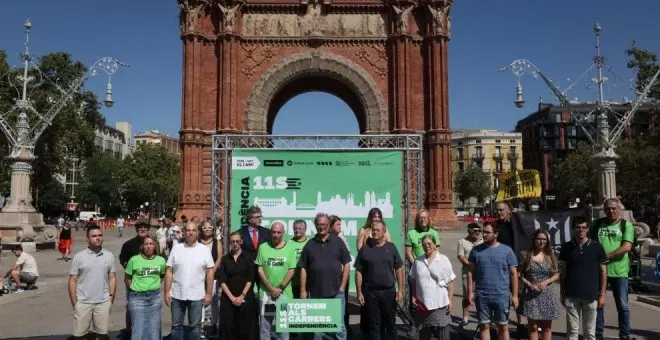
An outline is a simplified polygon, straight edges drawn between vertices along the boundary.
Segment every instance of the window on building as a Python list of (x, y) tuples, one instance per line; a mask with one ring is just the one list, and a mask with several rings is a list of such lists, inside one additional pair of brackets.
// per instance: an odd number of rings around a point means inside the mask
[(495, 143), (499, 144), (502, 142), (499, 140), (495, 140)]
[(501, 161), (497, 161), (495, 164), (495, 169), (497, 173), (502, 173), (503, 171), (503, 162)]
[(566, 133), (567, 137), (577, 137), (577, 127), (574, 125), (567, 125), (566, 128)]
[(557, 137), (560, 136), (560, 126), (558, 125), (554, 125), (553, 128), (553, 137)]
[(97, 149), (101, 149), (103, 146), (103, 138), (99, 136), (96, 136), (94, 140), (94, 144)]
[(464, 170), (464, 164), (462, 161), (457, 163), (458, 165), (458, 170), (459, 172), (463, 172)]
[(479, 139), (477, 139), (476, 142), (477, 144), (481, 144), (481, 140)]
[(104, 149), (107, 151), (108, 151), (112, 152), (113, 150), (113, 141), (109, 140), (107, 140), (105, 141), (105, 145)]
[(554, 115), (554, 122), (557, 123), (561, 123), (562, 121), (562, 113), (560, 112), (556, 112)]
[(509, 140), (510, 144), (514, 144), (517, 142), (514, 140)]
[(457, 158), (458, 160), (462, 160), (464, 159), (463, 148), (457, 148)]
[(550, 141), (546, 139), (541, 139), (540, 142), (540, 146), (542, 150), (549, 150), (550, 148)]
[(502, 147), (500, 146), (496, 146), (495, 148), (494, 155), (497, 157), (502, 157)]
[(476, 146), (475, 149), (475, 153), (477, 157), (482, 157), (483, 155), (483, 151), (482, 146)]

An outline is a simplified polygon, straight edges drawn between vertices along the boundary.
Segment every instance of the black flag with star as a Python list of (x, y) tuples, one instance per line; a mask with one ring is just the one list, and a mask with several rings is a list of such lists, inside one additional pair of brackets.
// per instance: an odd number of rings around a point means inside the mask
[(532, 244), (532, 236), (535, 231), (539, 229), (545, 230), (549, 233), (551, 246), (555, 249), (557, 254), (561, 246), (564, 242), (570, 241), (572, 236), (571, 231), (571, 221), (574, 216), (586, 216), (586, 212), (581, 209), (570, 209), (568, 210), (543, 211), (531, 212), (517, 212), (513, 213), (512, 221), (514, 226), (514, 235), (516, 252), (529, 249)]

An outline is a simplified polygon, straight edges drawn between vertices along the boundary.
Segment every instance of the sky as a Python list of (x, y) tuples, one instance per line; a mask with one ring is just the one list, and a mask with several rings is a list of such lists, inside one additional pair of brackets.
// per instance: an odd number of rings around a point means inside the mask
[[(498, 72), (501, 68), (520, 58), (529, 59), (563, 89), (590, 67), (595, 52), (593, 26), (598, 21), (602, 26), (602, 51), (614, 73), (607, 73), (606, 98), (623, 102), (623, 97), (634, 98), (629, 86), (635, 74), (626, 68), (626, 50), (635, 40), (638, 47), (660, 54), (660, 43), (656, 21), (660, 8), (659, 0), (631, 0), (627, 2), (610, 0), (456, 0), (452, 12), (452, 39), (449, 43), (449, 82), (450, 124), (452, 128), (479, 128), (511, 131), (517, 121), (535, 110), (541, 96), (546, 103), (555, 101), (548, 89), (541, 81), (526, 75), (522, 79), (527, 105), (522, 109), (514, 108), (516, 78), (509, 72)], [(118, 121), (130, 121), (134, 133), (155, 129), (178, 137), (181, 115), (182, 42), (179, 37), (177, 0), (54, 1), (50, 0), (2, 0), (0, 15), (0, 48), (8, 51), (11, 64), (18, 64), (24, 41), (23, 23), (29, 17), (32, 23), (31, 52), (37, 56), (59, 51), (69, 52), (76, 59), (90, 65), (103, 56), (111, 56), (130, 64), (130, 68), (122, 68), (112, 79), (115, 104), (111, 109), (102, 108), (109, 126)], [(311, 92), (296, 96), (282, 107), (274, 123), (274, 133), (325, 134), (358, 133), (357, 120), (348, 106), (338, 98), (325, 93)], [(596, 100), (596, 92), (590, 81), (596, 74), (592, 73), (575, 84), (568, 97), (588, 101)], [(87, 87), (103, 99), (107, 77), (95, 76), (86, 83)]]

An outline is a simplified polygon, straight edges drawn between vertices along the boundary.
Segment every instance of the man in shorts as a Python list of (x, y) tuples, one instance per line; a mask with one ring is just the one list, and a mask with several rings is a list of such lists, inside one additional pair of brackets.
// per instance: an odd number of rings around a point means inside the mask
[(17, 258), (16, 263), (8, 271), (6, 275), (9, 279), (9, 282), (12, 282), (16, 284), (16, 292), (22, 292), (21, 284), (25, 284), (28, 290), (33, 288), (39, 276), (37, 265), (35, 258), (30, 254), (24, 252), (21, 245), (17, 245), (12, 248), (12, 252)]
[[(480, 334), (481, 340), (490, 340), (490, 322), (497, 323), (499, 338), (503, 340), (509, 340), (509, 333), (508, 326), (510, 301), (513, 301), (514, 308), (518, 308), (518, 284), (517, 261), (515, 254), (511, 248), (497, 241), (499, 231), (497, 225), (486, 222), (482, 229), (484, 243), (474, 247), (469, 256), (469, 262), (468, 281), (467, 285), (469, 300), (474, 302), (477, 310)], [(511, 295), (509, 289), (512, 284)]]
[(468, 233), (466, 237), (459, 240), (457, 248), (457, 256), (462, 265), (462, 282), (463, 294), (464, 296), (462, 301), (463, 313), (463, 318), (460, 323), (460, 327), (463, 328), (469, 324), (469, 312), (470, 302), (467, 295), (468, 290), (467, 287), (467, 276), (469, 265), (468, 259), (473, 247), (482, 243), (481, 234), (481, 227), (478, 223), (474, 222), (469, 224), (468, 225)]
[(110, 310), (116, 291), (115, 259), (112, 253), (102, 247), (103, 237), (100, 227), (92, 224), (87, 227), (88, 248), (79, 252), (74, 256), (69, 273), (68, 287), (70, 299), (73, 309), (74, 325), (73, 336), (77, 339), (85, 339), (90, 330), (95, 333), (96, 339), (103, 339), (107, 336)]

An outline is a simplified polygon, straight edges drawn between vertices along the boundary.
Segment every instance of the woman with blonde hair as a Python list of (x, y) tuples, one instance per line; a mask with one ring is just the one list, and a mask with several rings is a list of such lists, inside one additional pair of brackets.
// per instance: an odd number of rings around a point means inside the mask
[(130, 314), (131, 326), (131, 339), (158, 340), (162, 339), (161, 328), (161, 309), (163, 300), (160, 292), (162, 281), (166, 271), (166, 260), (158, 254), (159, 246), (155, 235), (149, 234), (141, 239), (139, 254), (131, 257), (126, 266), (125, 273), (125, 282), (128, 289), (128, 310)]
[(538, 329), (540, 326), (543, 340), (550, 340), (552, 336), (552, 321), (560, 317), (559, 298), (547, 287), (560, 278), (557, 261), (553, 249), (550, 244), (549, 232), (539, 228), (532, 236), (533, 244), (528, 251), (521, 253), (520, 270), (520, 276), (523, 287), (521, 296), (520, 313), (528, 319), (529, 340), (538, 340)]

